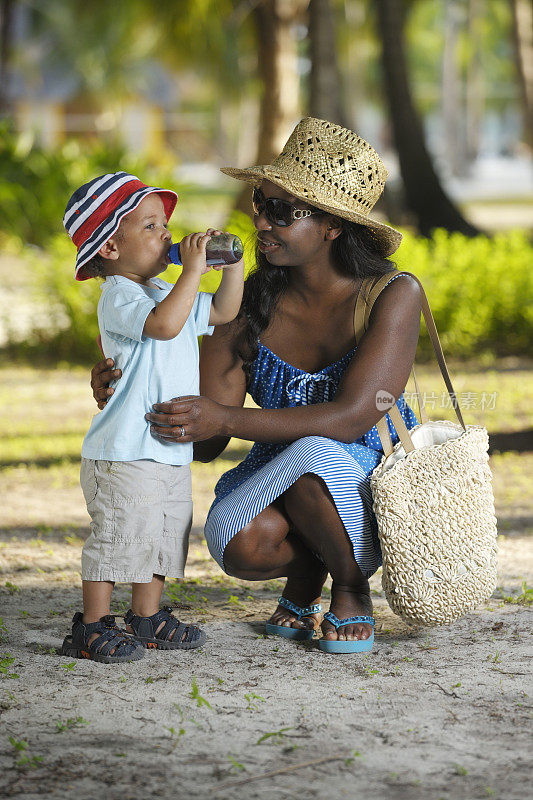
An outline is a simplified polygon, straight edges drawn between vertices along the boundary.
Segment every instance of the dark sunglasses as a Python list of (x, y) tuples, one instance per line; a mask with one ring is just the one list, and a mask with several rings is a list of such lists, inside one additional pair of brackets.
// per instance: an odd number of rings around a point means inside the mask
[(315, 211), (307, 209), (299, 209), (295, 207), (287, 201), (279, 198), (265, 198), (263, 191), (259, 187), (254, 187), (252, 197), (252, 203), (254, 212), (257, 216), (264, 212), (267, 219), (271, 224), (282, 227), (287, 227), (293, 224), (295, 220), (306, 218), (314, 214), (320, 214), (325, 213), (319, 210)]

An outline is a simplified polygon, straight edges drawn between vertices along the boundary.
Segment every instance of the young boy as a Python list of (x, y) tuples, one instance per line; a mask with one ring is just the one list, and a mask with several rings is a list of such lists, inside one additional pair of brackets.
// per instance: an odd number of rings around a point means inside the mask
[[(243, 261), (224, 268), (220, 286), (214, 295), (198, 292), (200, 277), (207, 271), (205, 250), (209, 234), (192, 233), (179, 244), (183, 271), (175, 286), (155, 277), (168, 267), (171, 235), (166, 226), (178, 200), (175, 192), (147, 186), (134, 176), (120, 171), (102, 176), (80, 187), (69, 200), (63, 223), (77, 248), (76, 279), (105, 276), (98, 308), (98, 318), (105, 357), (112, 357), (123, 375), (104, 409), (94, 417), (82, 448), (81, 483), (91, 520), (91, 533), (82, 551), (83, 611), (73, 617), (72, 635), (64, 639), (62, 654), (113, 664), (143, 658), (145, 647), (190, 649), (202, 645), (207, 637), (199, 628), (179, 622), (168, 607), (158, 610), (166, 574), (183, 578), (192, 515), (190, 464), (193, 444), (171, 444), (151, 435), (145, 416), (155, 402), (178, 396), (199, 395), (199, 360), (197, 336), (211, 334), (214, 325), (232, 321), (239, 311), (243, 287)], [(109, 611), (114, 581), (132, 582), (132, 605), (125, 617), (127, 631), (119, 629)]]

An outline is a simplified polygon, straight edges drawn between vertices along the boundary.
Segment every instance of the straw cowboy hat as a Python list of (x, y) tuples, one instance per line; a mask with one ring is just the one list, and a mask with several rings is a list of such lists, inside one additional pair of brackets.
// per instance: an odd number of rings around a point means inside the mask
[(292, 133), (280, 154), (269, 164), (242, 169), (226, 167), (220, 171), (233, 177), (256, 185), (265, 179), (279, 186), (312, 206), (369, 228), (385, 256), (395, 253), (400, 244), (403, 235), (393, 228), (370, 217), (370, 212), (381, 194), (387, 177), (387, 171), (381, 159), (373, 147), (352, 131), (327, 121), (308, 117), (301, 120)]

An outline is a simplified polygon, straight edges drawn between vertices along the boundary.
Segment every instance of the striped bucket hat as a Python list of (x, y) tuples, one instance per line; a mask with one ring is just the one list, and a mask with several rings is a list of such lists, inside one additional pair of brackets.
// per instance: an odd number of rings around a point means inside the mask
[(86, 280), (89, 276), (84, 274), (83, 265), (92, 259), (117, 230), (122, 219), (134, 210), (148, 194), (158, 193), (163, 201), (167, 222), (173, 213), (178, 197), (174, 191), (148, 186), (140, 181), (136, 176), (121, 171), (100, 176), (85, 184), (74, 192), (67, 205), (63, 221), (64, 227), (78, 250), (75, 267), (75, 276), (77, 280)]

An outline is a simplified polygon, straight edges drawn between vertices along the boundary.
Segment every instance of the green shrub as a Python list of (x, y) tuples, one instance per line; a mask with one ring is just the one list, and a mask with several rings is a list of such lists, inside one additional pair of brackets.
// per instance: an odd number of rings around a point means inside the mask
[(75, 281), (74, 276), (75, 248), (65, 232), (50, 238), (45, 252), (38, 256), (31, 256), (33, 270), (35, 277), (35, 295), (39, 303), (48, 304), (50, 316), (50, 326), (46, 329), (36, 329), (33, 346), (38, 350), (51, 353), (59, 360), (90, 362), (98, 356), (99, 352), (97, 345), (98, 327), (96, 308), (100, 294), (100, 280)]
[[(454, 357), (463, 358), (487, 352), (497, 355), (530, 355), (533, 336), (533, 245), (526, 232), (517, 230), (488, 237), (481, 235), (473, 238), (439, 229), (428, 239), (405, 231), (401, 247), (391, 258), (398, 268), (414, 273), (421, 280), (426, 292), (445, 354)], [(248, 270), (254, 261), (255, 228), (247, 215), (235, 211), (230, 217), (226, 227), (239, 235), (247, 247), (245, 258)], [(418, 357), (424, 359), (432, 357), (433, 349), (424, 324), (422, 323)]]
[(147, 183), (172, 186), (173, 182), (170, 163), (154, 165), (143, 158), (132, 155), (119, 146), (101, 140), (89, 145), (71, 140), (55, 151), (48, 151), (34, 144), (32, 133), (14, 134), (6, 122), (0, 126), (0, 230), (24, 243), (42, 246), (47, 244), (49, 237), (62, 230), (62, 221), (66, 203), (75, 189), (98, 175), (123, 169), (138, 176)]
[[(466, 357), (489, 351), (497, 355), (530, 354), (533, 334), (533, 247), (525, 232), (517, 231), (497, 234), (493, 237), (481, 236), (467, 238), (460, 234), (437, 229), (429, 240), (406, 233), (400, 249), (394, 258), (399, 269), (409, 270), (419, 277), (426, 291), (445, 354), (457, 357)], [(423, 357), (433, 351), (424, 326), (419, 347)]]
[[(50, 236), (46, 250), (36, 254), (34, 249), (27, 254), (35, 280), (35, 293), (38, 303), (48, 306), (50, 323), (44, 328), (36, 327), (30, 339), (16, 348), (19, 354), (32, 351), (55, 359), (85, 363), (91, 363), (100, 356), (97, 344), (98, 327), (96, 309), (100, 294), (100, 279), (74, 281), (75, 248), (66, 233)], [(251, 223), (246, 214), (236, 211), (231, 214), (226, 228), (242, 238), (245, 248), (245, 267), (249, 270), (254, 260), (255, 239), (251, 234)], [(220, 281), (221, 272), (212, 270), (202, 278), (200, 286), (201, 291), (215, 292)], [(160, 277), (174, 283), (181, 273), (181, 266), (171, 265)], [(174, 241), (180, 241), (188, 232), (171, 223), (171, 229)]]
[[(424, 284), (446, 356), (462, 358), (488, 353), (496, 355), (530, 355), (533, 338), (533, 248), (525, 233), (518, 231), (488, 237), (479, 236), (472, 239), (438, 230), (429, 240), (406, 232), (401, 247), (393, 259), (398, 267), (415, 273)], [(76, 282), (73, 276), (75, 248), (63, 232), (49, 239), (46, 251), (26, 250), (34, 276), (34, 285), (40, 302), (49, 308), (50, 326), (35, 330), (29, 341), (18, 347), (18, 352), (29, 351), (56, 359), (92, 363), (98, 356), (96, 306), (100, 295), (99, 280)], [(245, 246), (246, 272), (254, 263), (254, 231), (252, 221), (241, 212), (233, 211), (224, 227), (240, 236)], [(214, 292), (220, 280), (220, 272), (212, 271), (202, 278), (201, 289)], [(418, 356), (422, 361), (432, 355), (432, 348), (423, 324)], [(171, 266), (161, 277), (174, 283), (180, 272), (180, 267)], [(171, 225), (174, 241), (178, 241), (188, 232)]]

